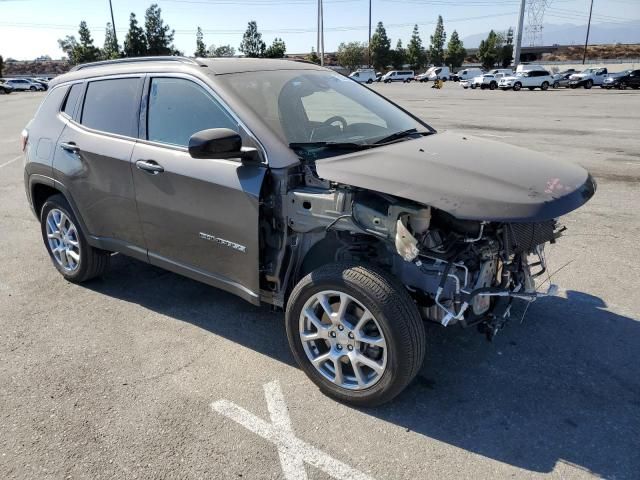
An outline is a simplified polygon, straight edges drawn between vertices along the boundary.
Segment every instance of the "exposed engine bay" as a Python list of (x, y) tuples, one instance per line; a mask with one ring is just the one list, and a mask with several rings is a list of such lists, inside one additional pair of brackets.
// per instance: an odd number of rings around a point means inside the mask
[[(551, 286), (546, 293), (536, 292), (534, 279), (546, 271), (544, 243), (553, 242), (563, 233), (555, 220), (535, 223), (508, 223), (461, 220), (441, 210), (386, 194), (321, 180), (307, 166), (304, 173), (280, 179), (279, 197), (265, 203), (267, 218), (281, 211), (283, 218), (272, 220), (272, 228), (266, 227), (262, 234), (267, 252), (271, 243), (272, 261), (265, 264), (265, 299), (276, 305), (289, 278), (299, 278), (323, 263), (346, 260), (375, 264), (392, 273), (412, 295), (424, 319), (446, 326), (456, 324), (465, 327), (475, 325), (491, 339), (509, 319), (513, 299), (533, 301), (538, 297), (555, 294), (555, 287)], [(270, 270), (270, 265), (278, 265), (279, 271)]]

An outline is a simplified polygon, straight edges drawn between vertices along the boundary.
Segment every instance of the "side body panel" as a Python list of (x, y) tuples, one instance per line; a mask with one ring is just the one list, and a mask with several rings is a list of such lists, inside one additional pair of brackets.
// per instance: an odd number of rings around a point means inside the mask
[(139, 142), (134, 149), (133, 162), (151, 160), (165, 168), (162, 173), (154, 174), (134, 167), (133, 171), (138, 209), (151, 263), (230, 291), (254, 303), (259, 303), (259, 196), (266, 169), (264, 165), (242, 165), (239, 160), (194, 159), (183, 149), (175, 149)]

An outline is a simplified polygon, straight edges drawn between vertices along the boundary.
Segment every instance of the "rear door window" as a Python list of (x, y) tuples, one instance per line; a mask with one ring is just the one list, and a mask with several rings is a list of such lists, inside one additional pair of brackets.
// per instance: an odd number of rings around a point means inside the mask
[(77, 102), (82, 92), (83, 84), (79, 83), (72, 85), (67, 96), (62, 109), (63, 113), (72, 118), (74, 113)]
[(228, 128), (238, 132), (238, 124), (212, 96), (196, 83), (182, 78), (153, 78), (150, 85), (147, 125), (147, 140), (179, 146), (188, 146), (189, 139), (193, 134), (205, 129), (220, 128)]
[(137, 137), (137, 120), (139, 108), (138, 96), (141, 78), (120, 78), (114, 79), (93, 81), (88, 84), (84, 102), (81, 123), (86, 127), (104, 132), (131, 137)]

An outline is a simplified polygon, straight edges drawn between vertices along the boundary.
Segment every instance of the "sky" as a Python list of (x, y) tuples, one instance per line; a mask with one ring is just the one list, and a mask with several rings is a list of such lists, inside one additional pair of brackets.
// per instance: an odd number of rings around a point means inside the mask
[[(237, 49), (248, 21), (255, 20), (265, 42), (269, 45), (275, 37), (281, 37), (286, 43), (288, 53), (307, 53), (316, 43), (317, 0), (155, 0), (162, 10), (162, 17), (175, 32), (174, 46), (191, 56), (195, 49), (195, 35), (197, 26), (203, 28), (206, 46), (228, 44)], [(70, 35), (77, 35), (78, 24), (85, 19), (97, 46), (103, 46), (105, 25), (110, 19), (109, 0), (0, 0), (0, 55), (21, 60), (32, 59), (42, 55), (61, 58), (64, 53), (58, 48), (57, 39)], [(372, 22), (383, 21), (394, 46), (399, 37), (406, 46), (414, 24), (418, 24), (424, 44), (428, 45), (438, 14), (443, 16), (446, 31), (450, 34), (454, 29), (463, 37), (493, 29), (500, 31), (517, 25), (520, 0), (372, 0)], [(325, 51), (335, 51), (340, 42), (367, 41), (369, 0), (324, 0)], [(591, 0), (548, 0), (543, 23), (586, 25)], [(594, 0), (593, 23), (615, 23), (640, 19), (640, 0)], [(112, 0), (118, 39), (121, 46), (127, 30), (130, 11), (134, 12), (142, 25), (146, 8), (153, 2), (149, 0)]]

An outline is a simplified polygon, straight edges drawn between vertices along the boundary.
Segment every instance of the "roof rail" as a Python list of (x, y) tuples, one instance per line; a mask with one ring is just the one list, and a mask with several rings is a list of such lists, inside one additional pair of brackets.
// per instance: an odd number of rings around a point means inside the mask
[(98, 66), (145, 62), (153, 62), (162, 61), (186, 63), (196, 65), (202, 65), (191, 58), (179, 56), (149, 56), (147, 57), (130, 57), (111, 60), (107, 60), (88, 63), (77, 65), (70, 70), (75, 71), (87, 68), (100, 67)]

